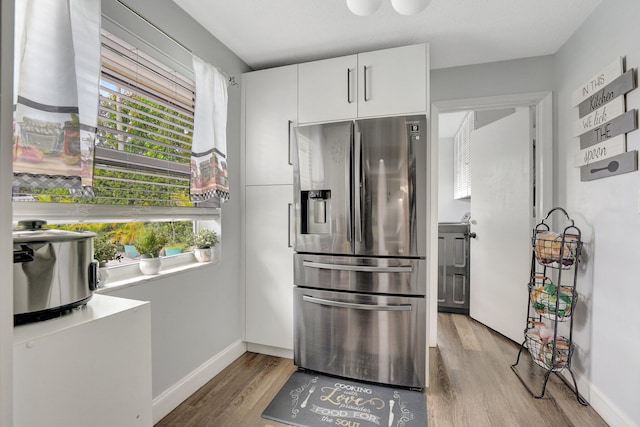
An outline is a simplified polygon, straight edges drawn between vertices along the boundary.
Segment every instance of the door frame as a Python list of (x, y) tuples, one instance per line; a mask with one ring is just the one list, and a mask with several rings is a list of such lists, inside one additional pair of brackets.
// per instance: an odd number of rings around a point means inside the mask
[(536, 218), (543, 218), (547, 211), (551, 209), (554, 200), (553, 187), (554, 174), (553, 153), (553, 95), (551, 91), (540, 92), (440, 101), (432, 102), (430, 112), (430, 143), (428, 149), (428, 158), (429, 172), (427, 178), (427, 191), (429, 195), (427, 201), (428, 222), (427, 227), (427, 262), (428, 266), (427, 283), (428, 312), (427, 321), (428, 338), (429, 347), (436, 347), (437, 343), (438, 247), (438, 182), (439, 114), (459, 111), (497, 109), (535, 106), (535, 130), (534, 134), (536, 142), (535, 176), (536, 182), (536, 207), (535, 212)]

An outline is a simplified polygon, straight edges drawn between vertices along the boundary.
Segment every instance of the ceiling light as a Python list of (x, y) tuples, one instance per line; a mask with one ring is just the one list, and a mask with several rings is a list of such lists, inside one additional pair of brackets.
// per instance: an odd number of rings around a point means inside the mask
[(403, 15), (415, 15), (423, 11), (429, 4), (431, 0), (391, 0), (391, 3), (396, 12)]
[(354, 14), (360, 16), (367, 16), (372, 14), (377, 11), (381, 4), (383, 0), (346, 0), (346, 3), (350, 11)]

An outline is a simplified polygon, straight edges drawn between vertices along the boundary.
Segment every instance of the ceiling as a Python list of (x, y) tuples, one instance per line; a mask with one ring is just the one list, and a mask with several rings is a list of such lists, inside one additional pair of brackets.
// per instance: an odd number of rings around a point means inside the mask
[(410, 44), (426, 42), (430, 43), (431, 68), (441, 68), (551, 54), (555, 53), (599, 4), (602, 0), (433, 0), (426, 10), (415, 16), (407, 17), (396, 13), (388, 0), (384, 0), (379, 10), (371, 16), (361, 17), (351, 14), (344, 0), (173, 0), (183, 9), (192, 16), (253, 69), (258, 69)]

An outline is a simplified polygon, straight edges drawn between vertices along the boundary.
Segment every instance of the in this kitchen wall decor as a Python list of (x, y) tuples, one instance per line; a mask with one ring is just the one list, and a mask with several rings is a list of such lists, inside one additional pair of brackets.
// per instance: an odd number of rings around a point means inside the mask
[(635, 68), (624, 72), (624, 58), (619, 57), (604, 69), (575, 90), (572, 96), (572, 106), (578, 107), (579, 119), (574, 124), (573, 135), (580, 138), (580, 150), (574, 159), (574, 167), (580, 167), (581, 181), (588, 181), (638, 170), (638, 155), (636, 150), (627, 151), (626, 134), (638, 128), (636, 109), (626, 112), (625, 95), (637, 87)]

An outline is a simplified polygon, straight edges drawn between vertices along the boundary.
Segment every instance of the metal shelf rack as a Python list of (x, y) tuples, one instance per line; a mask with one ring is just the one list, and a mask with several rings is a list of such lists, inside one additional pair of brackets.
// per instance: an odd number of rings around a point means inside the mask
[[(577, 274), (582, 248), (581, 231), (563, 208), (556, 207), (533, 229), (530, 279), (528, 285), (528, 304), (526, 324), (524, 331), (524, 340), (520, 346), (516, 361), (511, 368), (529, 393), (537, 399), (544, 396), (550, 375), (554, 372), (574, 393), (579, 404), (589, 405), (579, 393), (576, 380), (571, 367), (571, 363), (574, 350), (573, 337), (574, 316), (578, 297), (577, 288)], [(534, 363), (545, 371), (541, 392), (536, 392), (525, 380), (517, 370), (524, 348), (527, 349)], [(569, 223), (560, 234), (550, 230), (550, 219), (553, 213), (563, 213)], [(565, 370), (569, 372), (572, 384), (561, 373)]]

